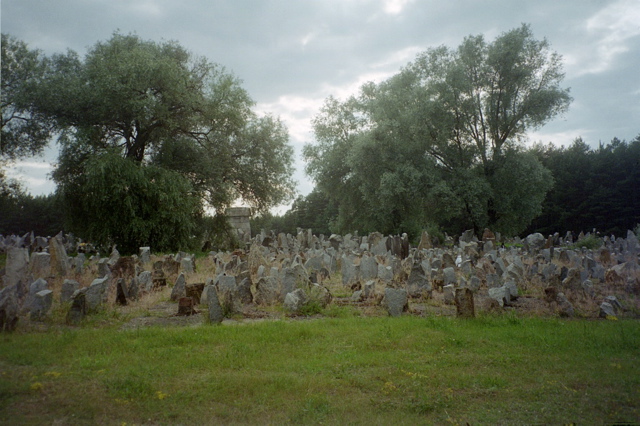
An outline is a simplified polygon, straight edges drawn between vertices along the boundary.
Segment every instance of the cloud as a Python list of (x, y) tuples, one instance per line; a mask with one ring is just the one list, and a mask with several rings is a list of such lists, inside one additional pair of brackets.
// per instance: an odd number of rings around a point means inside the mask
[(587, 74), (597, 74), (605, 72), (613, 68), (616, 60), (620, 55), (630, 50), (629, 44), (633, 38), (640, 37), (640, 3), (636, 0), (620, 0), (605, 7), (586, 20), (583, 28), (585, 39), (592, 42), (580, 43), (580, 50), (564, 55), (568, 68), (574, 70), (576, 76)]
[(401, 13), (405, 7), (412, 0), (384, 0), (383, 9), (385, 13), (392, 15), (397, 15)]

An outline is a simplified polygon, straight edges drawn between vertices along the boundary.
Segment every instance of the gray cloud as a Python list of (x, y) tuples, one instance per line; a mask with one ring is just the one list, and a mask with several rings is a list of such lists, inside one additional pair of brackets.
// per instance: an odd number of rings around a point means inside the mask
[[(279, 114), (290, 129), (291, 141), (298, 153), (304, 143), (311, 141), (309, 121), (328, 95), (347, 96), (368, 80), (380, 80), (388, 77), (412, 60), (419, 51), (444, 44), (455, 48), (466, 35), (482, 34), (488, 40), (523, 23), (530, 23), (536, 37), (548, 39), (552, 47), (565, 57), (565, 85), (571, 87), (574, 103), (565, 116), (530, 134), (530, 140), (567, 144), (580, 135), (593, 146), (615, 137), (630, 140), (640, 133), (640, 80), (637, 76), (640, 59), (640, 4), (634, 0), (601, 1), (597, 0), (546, 0), (530, 1), (496, 0), (485, 2), (470, 0), (449, 1), (345, 0), (317, 1), (253, 0), (225, 1), (191, 0), (183, 2), (164, 0), (21, 0), (2, 2), (2, 30), (49, 54), (70, 48), (82, 54), (97, 41), (108, 39), (114, 31), (133, 32), (148, 40), (176, 40), (190, 50), (224, 66), (243, 80), (243, 85), (257, 102), (258, 109)], [(303, 164), (299, 159), (297, 175), (300, 193), (308, 193), (313, 186), (303, 174)]]

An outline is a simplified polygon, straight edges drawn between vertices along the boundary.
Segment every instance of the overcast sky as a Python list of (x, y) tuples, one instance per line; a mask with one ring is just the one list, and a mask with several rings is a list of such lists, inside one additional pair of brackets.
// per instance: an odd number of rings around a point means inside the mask
[[(441, 45), (457, 47), (466, 35), (482, 34), (488, 42), (507, 30), (529, 23), (536, 39), (546, 38), (553, 49), (563, 56), (566, 75), (563, 86), (570, 87), (574, 100), (568, 113), (529, 135), (530, 141), (568, 145), (578, 136), (594, 147), (615, 137), (630, 140), (640, 134), (640, 0), (316, 0), (1, 0), (1, 30), (48, 54), (73, 50), (83, 56), (95, 42), (109, 39), (114, 31), (137, 34), (142, 38), (156, 41), (175, 40), (193, 53), (225, 66), (243, 81), (243, 85), (256, 102), (256, 110), (278, 114), (288, 127), (296, 155), (298, 190), (303, 195), (311, 191), (313, 184), (304, 174), (304, 164), (300, 156), (302, 145), (314, 141), (309, 122), (329, 95), (345, 99), (367, 81), (381, 81), (396, 73), (420, 52)], [(27, 188), (35, 195), (53, 192), (54, 184), (45, 178), (56, 155), (56, 146), (51, 146), (44, 159), (34, 159), (18, 164), (12, 174), (23, 179)]]

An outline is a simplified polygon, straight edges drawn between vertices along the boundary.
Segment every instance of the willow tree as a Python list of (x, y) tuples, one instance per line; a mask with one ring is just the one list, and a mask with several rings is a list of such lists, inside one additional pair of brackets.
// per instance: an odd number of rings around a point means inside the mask
[(340, 201), (341, 223), (348, 227), (358, 221), (368, 221), (368, 227), (386, 231), (413, 231), (429, 222), (436, 222), (457, 232), (471, 226), (477, 231), (487, 226), (509, 234), (519, 233), (540, 211), (540, 205), (552, 184), (551, 175), (537, 160), (522, 149), (528, 131), (538, 128), (567, 109), (571, 99), (568, 90), (559, 87), (563, 77), (561, 57), (550, 49), (547, 40), (535, 40), (528, 25), (523, 25), (487, 43), (482, 36), (470, 36), (455, 50), (442, 47), (427, 50), (398, 74), (379, 84), (368, 83), (362, 87), (359, 94), (343, 102), (330, 98), (314, 121), (316, 143), (304, 147), (308, 163), (307, 171), (320, 187)]
[[(239, 198), (261, 212), (292, 197), (292, 149), (288, 142), (288, 131), (278, 119), (270, 116), (259, 117), (252, 110), (254, 103), (237, 78), (206, 59), (192, 55), (176, 42), (157, 42), (141, 40), (138, 36), (115, 33), (108, 41), (95, 43), (82, 60), (75, 52), (53, 55), (45, 83), (32, 88), (31, 101), (38, 112), (54, 120), (62, 135), (60, 139), (61, 148), (58, 166), (53, 175), (59, 190), (70, 205), (81, 206), (91, 169), (101, 164), (91, 159), (109, 154), (118, 156), (141, 168), (152, 166), (176, 173), (189, 183), (188, 189), (181, 185), (183, 197), (195, 197), (198, 201), (194, 216), (207, 205), (221, 211)], [(154, 175), (146, 172), (132, 173), (129, 163), (110, 160), (111, 167), (119, 167), (123, 179)], [(105, 211), (75, 211), (72, 222), (78, 224), (87, 223), (86, 217), (99, 222)], [(171, 180), (157, 179), (151, 182), (160, 185)], [(120, 202), (113, 191), (112, 204)], [(177, 194), (172, 188), (167, 188), (166, 194)], [(137, 202), (143, 203), (145, 199), (141, 195)]]

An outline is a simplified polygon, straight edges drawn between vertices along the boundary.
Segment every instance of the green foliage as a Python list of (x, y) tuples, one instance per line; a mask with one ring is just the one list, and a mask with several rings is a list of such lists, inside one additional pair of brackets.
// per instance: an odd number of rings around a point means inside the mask
[(486, 226), (507, 235), (520, 233), (541, 210), (540, 205), (552, 184), (551, 176), (535, 157), (525, 152), (518, 146), (528, 130), (538, 128), (567, 109), (571, 99), (567, 90), (558, 87), (563, 77), (560, 55), (550, 50), (546, 40), (535, 40), (528, 25), (524, 25), (501, 35), (489, 45), (481, 36), (467, 37), (456, 51), (441, 47), (426, 51), (398, 74), (379, 84), (368, 83), (362, 86), (359, 95), (342, 102), (330, 97), (313, 123), (316, 142), (304, 147), (308, 173), (317, 183), (317, 188), (339, 208), (333, 225), (338, 232), (379, 230), (384, 233), (408, 233), (413, 238), (430, 223), (435, 223), (454, 233), (471, 227), (479, 233)]
[[(194, 218), (206, 207), (221, 211), (240, 198), (260, 213), (292, 198), (294, 184), (291, 178), (293, 150), (289, 144), (287, 130), (279, 119), (269, 116), (258, 117), (252, 110), (253, 102), (236, 77), (204, 58), (193, 56), (177, 43), (145, 41), (136, 36), (115, 33), (108, 41), (96, 43), (82, 59), (73, 51), (48, 57), (45, 77), (29, 86), (27, 100), (31, 112), (54, 122), (60, 134), (59, 143), (61, 147), (58, 164), (53, 176), (68, 207), (70, 225), (82, 238), (117, 242), (121, 249), (131, 250), (147, 243), (157, 251), (172, 250), (185, 246), (195, 230)], [(100, 183), (97, 176), (107, 176), (108, 182)], [(131, 160), (118, 162), (117, 158)], [(114, 193), (101, 193), (105, 189)]]
[(149, 246), (159, 252), (191, 248), (193, 234), (195, 229), (195, 217), (199, 214), (200, 203), (189, 182), (178, 173), (151, 165), (141, 165), (130, 159), (122, 158), (117, 152), (108, 152), (88, 159), (83, 165), (81, 175), (72, 181), (61, 181), (58, 189), (67, 209), (70, 229), (95, 244), (108, 246), (115, 243), (122, 254), (137, 253), (140, 246)]
[(319, 301), (315, 300), (310, 300), (301, 307), (299, 313), (305, 316), (311, 316), (316, 315), (321, 313), (325, 310), (324, 309), (322, 305)]
[(576, 234), (582, 231), (587, 232), (595, 228), (602, 233), (623, 236), (637, 224), (640, 207), (640, 195), (638, 189), (640, 185), (640, 134), (631, 142), (622, 141), (616, 138), (606, 145), (601, 144), (597, 149), (590, 148), (588, 144), (579, 137), (567, 148), (550, 145), (536, 145), (531, 151), (552, 173), (556, 184), (543, 203), (543, 213), (528, 227), (528, 232), (540, 232), (547, 235), (556, 232), (572, 231)]
[(64, 209), (59, 199), (54, 193), (46, 196), (34, 196), (20, 192), (14, 196), (6, 197), (0, 194), (0, 209), (3, 213), (0, 217), (0, 233), (5, 235), (12, 234), (23, 235), (32, 231), (38, 236), (53, 236), (65, 229), (64, 222)]
[(226, 216), (222, 215), (216, 215), (212, 216), (202, 216), (197, 218), (196, 227), (199, 235), (198, 240), (204, 242), (208, 247), (208, 251), (212, 250), (219, 251), (231, 251), (240, 247), (240, 243), (238, 240), (236, 231), (231, 226), (228, 221)]
[(1, 84), (1, 106), (2, 114), (0, 144), (0, 160), (13, 160), (19, 158), (24, 158), (41, 152), (48, 141), (52, 130), (51, 123), (47, 119), (32, 108), (29, 101), (32, 86), (42, 81), (47, 65), (47, 61), (38, 50), (30, 50), (25, 43), (15, 38), (3, 33), (2, 37)]
[(575, 243), (570, 247), (574, 249), (583, 248), (594, 250), (598, 249), (603, 246), (603, 239), (596, 236), (597, 235), (590, 234)]

